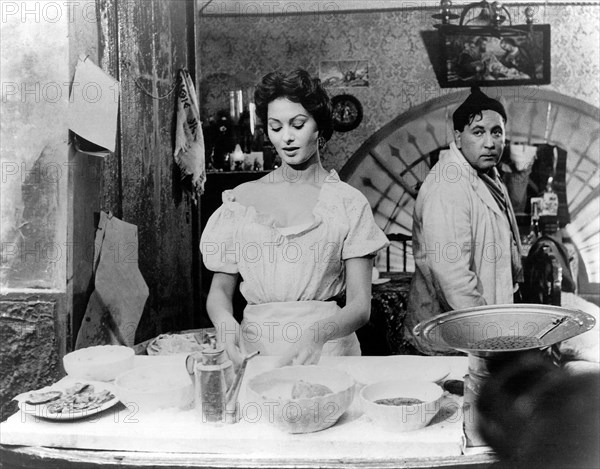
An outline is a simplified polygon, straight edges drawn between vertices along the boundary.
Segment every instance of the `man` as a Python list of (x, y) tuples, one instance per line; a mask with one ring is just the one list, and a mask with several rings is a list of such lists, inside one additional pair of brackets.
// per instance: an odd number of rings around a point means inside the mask
[(427, 354), (450, 353), (450, 349), (435, 348), (420, 337), (413, 334), (413, 328), (420, 322), (447, 311), (490, 304), (512, 303), (517, 282), (523, 280), (520, 259), (520, 241), (516, 221), (507, 191), (500, 179), (496, 168), (505, 146), (506, 113), (502, 104), (475, 88), (467, 99), (454, 111), (453, 120), (455, 139), (448, 150), (441, 152), (439, 161), (431, 170), (420, 188), (413, 216), (413, 249), (415, 261), (415, 273), (412, 281), (404, 330), (404, 338), (420, 352)]

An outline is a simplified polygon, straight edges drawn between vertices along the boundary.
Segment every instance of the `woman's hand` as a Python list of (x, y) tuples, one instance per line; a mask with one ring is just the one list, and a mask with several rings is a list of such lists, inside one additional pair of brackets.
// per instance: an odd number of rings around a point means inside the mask
[(317, 333), (319, 324), (316, 322), (314, 331), (312, 327), (303, 331), (302, 337), (294, 344), (290, 347), (289, 352), (282, 356), (279, 366), (292, 365), (309, 365), (316, 364), (319, 362), (325, 342), (325, 335)]
[(316, 322), (310, 327), (302, 331), (302, 337), (295, 343), (290, 345), (288, 353), (283, 356), (280, 365), (301, 364), (315, 364), (319, 361), (326, 342), (344, 337), (354, 332), (365, 324), (370, 317), (371, 281), (373, 262), (372, 258), (365, 257), (361, 258), (352, 258), (345, 261), (347, 302), (346, 306), (331, 316)]
[(219, 330), (218, 333), (220, 343), (224, 348), (233, 364), (236, 370), (241, 365), (246, 354), (241, 339), (241, 328), (237, 321), (233, 321), (228, 324), (226, 330)]
[(207, 311), (210, 318), (217, 331), (217, 341), (224, 347), (233, 363), (236, 368), (241, 364), (245, 355), (241, 338), (241, 329), (240, 324), (234, 319), (233, 310), (232, 299), (237, 283), (238, 278), (237, 274), (231, 274), (216, 272), (213, 276), (211, 286), (207, 300)]

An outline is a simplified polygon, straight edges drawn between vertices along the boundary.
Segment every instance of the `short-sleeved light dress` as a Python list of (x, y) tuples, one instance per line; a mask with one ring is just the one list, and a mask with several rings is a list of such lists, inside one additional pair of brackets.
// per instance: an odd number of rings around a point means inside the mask
[[(232, 191), (223, 191), (223, 204), (212, 214), (202, 234), (200, 247), (206, 267), (213, 271), (241, 275), (240, 291), (248, 303), (241, 326), (244, 345), (248, 352), (258, 350), (267, 355), (281, 355), (305, 333), (316, 334), (310, 329), (316, 321), (335, 314), (339, 307), (332, 299), (345, 290), (344, 261), (350, 258), (372, 255), (389, 243), (386, 236), (376, 224), (368, 201), (361, 192), (341, 180), (335, 171), (331, 171), (321, 188), (317, 202), (312, 212), (314, 220), (310, 223), (285, 227), (278, 226), (272, 214), (257, 212), (253, 206), (245, 206), (237, 202)], [(326, 343), (322, 352), (326, 355), (357, 355), (361, 352), (355, 334)]]

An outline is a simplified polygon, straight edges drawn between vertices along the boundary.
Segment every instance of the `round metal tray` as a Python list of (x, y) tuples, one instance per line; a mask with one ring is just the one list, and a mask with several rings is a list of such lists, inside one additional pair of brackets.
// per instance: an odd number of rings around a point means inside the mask
[[(507, 304), (476, 307), (453, 311), (436, 316), (415, 326), (414, 333), (434, 345), (451, 348), (466, 352), (513, 352), (546, 347), (581, 334), (593, 328), (596, 322), (593, 316), (578, 310), (549, 305), (527, 304)], [(514, 341), (510, 348), (494, 347), (485, 347), (486, 343), (494, 342), (494, 338), (500, 338), (497, 343)], [(526, 339), (534, 338), (557, 320), (563, 321), (536, 341)], [(519, 340), (523, 343), (519, 347)]]

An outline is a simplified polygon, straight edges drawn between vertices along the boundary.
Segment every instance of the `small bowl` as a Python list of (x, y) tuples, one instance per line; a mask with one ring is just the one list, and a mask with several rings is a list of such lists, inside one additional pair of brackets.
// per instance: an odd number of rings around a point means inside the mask
[(168, 364), (157, 364), (151, 366), (137, 367), (123, 373), (118, 376), (115, 381), (114, 391), (117, 398), (127, 406), (131, 405), (143, 412), (167, 408), (188, 409), (192, 407), (194, 399), (194, 389), (192, 381), (185, 368), (178, 368)]
[[(278, 368), (258, 375), (249, 380), (247, 387), (248, 402), (256, 403), (261, 406), (261, 421), (273, 424), (279, 429), (288, 433), (307, 433), (319, 431), (333, 426), (346, 411), (354, 398), (355, 382), (351, 376), (339, 370), (315, 365), (301, 365)], [(315, 397), (308, 397), (292, 398), (292, 389), (299, 381), (329, 387), (331, 393)]]
[[(398, 432), (404, 432), (416, 430), (427, 426), (440, 409), (442, 395), (444, 390), (436, 384), (429, 382), (398, 380), (390, 380), (373, 383), (362, 388), (359, 394), (361, 403), (366, 416), (373, 422), (387, 430)], [(420, 403), (400, 405), (399, 398), (406, 399), (419, 399)], [(396, 403), (393, 405), (374, 402), (382, 399), (388, 399)]]
[(67, 354), (63, 358), (63, 363), (66, 373), (72, 377), (90, 380), (105, 381), (110, 381), (115, 379), (117, 375), (133, 367), (135, 354), (133, 349), (125, 346), (113, 345), (100, 345), (83, 348)]

